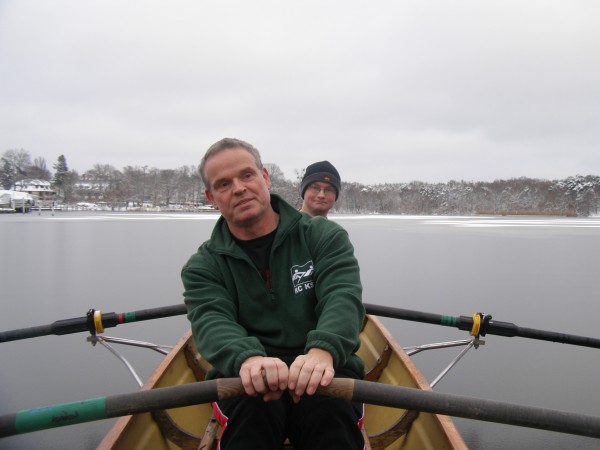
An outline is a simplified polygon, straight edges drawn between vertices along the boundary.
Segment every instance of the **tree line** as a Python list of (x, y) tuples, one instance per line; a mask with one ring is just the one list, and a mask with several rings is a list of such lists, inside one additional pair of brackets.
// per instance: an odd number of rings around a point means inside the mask
[[(342, 182), (342, 191), (332, 212), (364, 214), (458, 215), (493, 214), (513, 215), (517, 214), (579, 216), (597, 215), (600, 204), (600, 175), (576, 175), (560, 180), (531, 179), (525, 177), (487, 182), (451, 181), (444, 183), (431, 183), (419, 181), (367, 185), (356, 182)], [(196, 166), (190, 165), (174, 169), (162, 169), (146, 166), (127, 166), (119, 170), (109, 164), (98, 163), (82, 174), (68, 168), (66, 157), (61, 154), (53, 165), (54, 173), (48, 169), (44, 157), (32, 159), (30, 153), (23, 149), (12, 149), (4, 152), (0, 161), (0, 184), (3, 189), (13, 189), (16, 182), (25, 179), (38, 179), (50, 182), (60, 201), (67, 204), (84, 201), (104, 204), (113, 209), (122, 209), (132, 205), (163, 208), (175, 207), (193, 209), (205, 203), (204, 187)], [(295, 170), (295, 180), (287, 179), (277, 164), (265, 164), (270, 174), (273, 185), (272, 190), (297, 207), (300, 203), (299, 186), (304, 170)]]

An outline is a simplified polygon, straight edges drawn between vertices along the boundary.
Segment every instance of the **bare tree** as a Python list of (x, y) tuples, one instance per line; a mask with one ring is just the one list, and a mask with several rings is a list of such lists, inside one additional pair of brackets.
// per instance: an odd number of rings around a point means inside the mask
[(28, 170), (31, 166), (31, 157), (28, 151), (21, 149), (9, 149), (4, 152), (1, 159), (2, 163), (0, 166), (0, 178), (4, 189), (9, 189), (13, 188), (15, 182), (28, 177)]
[(50, 171), (47, 167), (46, 160), (42, 157), (36, 157), (34, 160), (32, 165), (27, 168), (27, 174), (28, 178), (30, 178), (48, 181), (52, 180), (52, 175)]

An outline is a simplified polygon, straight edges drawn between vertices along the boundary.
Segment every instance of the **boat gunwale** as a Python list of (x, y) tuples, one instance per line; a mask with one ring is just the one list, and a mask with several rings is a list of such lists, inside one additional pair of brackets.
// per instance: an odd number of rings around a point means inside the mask
[[(391, 348), (393, 354), (397, 355), (402, 365), (406, 368), (406, 372), (414, 382), (418, 389), (432, 391), (431, 387), (421, 372), (378, 317), (373, 315), (366, 315), (369, 320), (383, 339)], [(141, 388), (141, 390), (149, 390), (157, 387), (173, 362), (193, 339), (191, 329), (188, 329), (173, 348), (153, 371)], [(449, 447), (455, 449), (467, 449), (466, 445), (451, 418), (445, 415), (426, 413), (432, 415), (440, 432), (444, 435)], [(132, 415), (119, 418), (98, 446), (96, 450), (109, 450), (117, 446), (121, 437), (134, 422), (136, 415)]]
[[(419, 389), (426, 391), (432, 391), (431, 387), (422, 373), (413, 361), (399, 344), (389, 330), (384, 325), (379, 317), (372, 315), (368, 315), (369, 319), (377, 328), (387, 342), (392, 348), (392, 353), (396, 354)], [(451, 448), (458, 449), (466, 449), (467, 447), (462, 437), (458, 431), (452, 419), (448, 416), (440, 414), (436, 414), (428, 413), (433, 416), (439, 427), (444, 433)]]
[[(191, 328), (184, 334), (170, 352), (163, 359), (140, 388), (141, 391), (154, 389), (164, 376), (168, 368), (188, 344), (192, 337)], [(133, 422), (135, 415), (120, 417), (106, 435), (97, 448), (97, 450), (105, 450), (113, 448), (118, 442), (120, 438), (126, 431)]]

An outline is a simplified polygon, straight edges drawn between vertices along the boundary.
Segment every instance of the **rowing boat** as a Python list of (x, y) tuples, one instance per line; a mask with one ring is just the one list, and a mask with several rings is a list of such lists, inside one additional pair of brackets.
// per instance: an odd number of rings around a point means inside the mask
[[(100, 444), (98, 450), (173, 449), (210, 449), (215, 447), (220, 432), (208, 403), (163, 411), (163, 410), (123, 417), (118, 420)], [(446, 449), (465, 449), (466, 445), (449, 417), (440, 415), (366, 404), (365, 409), (365, 420), (364, 431), (367, 449), (377, 450)], [(364, 360), (367, 371), (366, 380), (387, 384), (426, 390), (432, 389), (411, 360), (376, 316), (368, 315), (361, 334), (361, 346), (358, 354)], [(146, 390), (201, 381), (210, 365), (197, 351), (189, 330), (166, 357), (143, 385), (142, 390)]]
[[(369, 315), (361, 334), (362, 345), (359, 352), (369, 370), (365, 380), (334, 378), (328, 386), (319, 388), (317, 393), (367, 404), (366, 449), (435, 448), (466, 448), (450, 419), (444, 415), (590, 437), (600, 439), (600, 417), (563, 411), (435, 392), (430, 389), (458, 362), (468, 349), (484, 344), (478, 335), (493, 334), (508, 337), (516, 336), (600, 349), (600, 339), (521, 327), (508, 322), (498, 322), (483, 314), (455, 317), (369, 304), (364, 305)], [(121, 313), (105, 313), (92, 309), (83, 317), (61, 320), (45, 325), (0, 332), (0, 343), (54, 334), (59, 335), (89, 331), (88, 341), (94, 345), (101, 344), (122, 360), (143, 390), (140, 391), (47, 406), (0, 415), (0, 439), (18, 434), (98, 420), (135, 415), (119, 421), (100, 445), (101, 449), (119, 448), (212, 449), (219, 434), (207, 403), (243, 395), (244, 391), (239, 377), (204, 381), (204, 375), (210, 366), (197, 352), (188, 332), (170, 354), (165, 346), (102, 335), (104, 328), (121, 324), (186, 314), (185, 304), (179, 303), (171, 306)], [(401, 349), (375, 316), (386, 317), (456, 327), (461, 330), (469, 330), (473, 338)], [(467, 346), (429, 386), (408, 357), (424, 349)], [(117, 343), (149, 348), (168, 356), (144, 385), (130, 364), (108, 343)], [(199, 425), (208, 421), (208, 426)]]

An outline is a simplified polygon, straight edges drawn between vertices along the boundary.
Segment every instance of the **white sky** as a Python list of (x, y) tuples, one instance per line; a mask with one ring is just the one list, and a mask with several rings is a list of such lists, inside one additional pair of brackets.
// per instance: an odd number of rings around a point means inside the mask
[(522, 176), (555, 179), (576, 175), (600, 174), (600, 3), (596, 0), (485, 1), (419, 0), (412, 1), (298, 0), (181, 1), (119, 0), (0, 0), (0, 151), (24, 148), (34, 157), (45, 157), (49, 169), (63, 153), (70, 168), (82, 173), (101, 162), (120, 169), (128, 165), (165, 169), (197, 164), (208, 146), (222, 137), (237, 137), (253, 143), (262, 153), (263, 162), (278, 164), (288, 178), (314, 161), (329, 159), (339, 170), (343, 180), (364, 183), (503, 179)]

